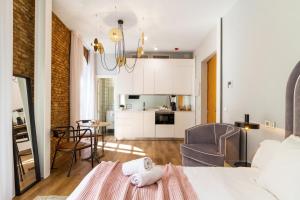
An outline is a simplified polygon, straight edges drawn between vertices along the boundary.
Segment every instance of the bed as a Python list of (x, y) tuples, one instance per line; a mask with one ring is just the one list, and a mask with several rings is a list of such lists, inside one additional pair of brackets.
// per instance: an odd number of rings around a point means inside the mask
[[(190, 184), (189, 185), (200, 200), (216, 200), (220, 199), (225, 200), (250, 200), (254, 199), (261, 200), (275, 200), (277, 199), (274, 194), (260, 186), (255, 182), (256, 178), (260, 175), (261, 171), (256, 168), (246, 168), (242, 167), (236, 168), (210, 167), (180, 167), (182, 170), (184, 175)], [(300, 61), (292, 72), (288, 81), (286, 93), (286, 137), (293, 135), (300, 136)], [(96, 167), (86, 176), (68, 198), (68, 200), (75, 200), (79, 199), (80, 194), (84, 192), (90, 187), (93, 178), (99, 169)], [(97, 194), (94, 199), (103, 199), (101, 198), (96, 198)]]

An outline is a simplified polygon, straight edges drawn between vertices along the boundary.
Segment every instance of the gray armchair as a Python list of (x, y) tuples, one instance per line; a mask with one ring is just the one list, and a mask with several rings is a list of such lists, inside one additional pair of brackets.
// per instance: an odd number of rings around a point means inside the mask
[(225, 160), (228, 164), (232, 164), (239, 160), (240, 136), (240, 129), (232, 125), (228, 124), (206, 124), (204, 125), (198, 125), (186, 130), (185, 137), (185, 142), (181, 145), (181, 149), (182, 161), (183, 166), (224, 166), (224, 162)]

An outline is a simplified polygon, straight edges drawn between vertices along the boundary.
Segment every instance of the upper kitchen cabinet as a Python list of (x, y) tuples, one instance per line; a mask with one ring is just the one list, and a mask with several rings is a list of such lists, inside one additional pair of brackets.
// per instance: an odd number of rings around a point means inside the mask
[(133, 75), (132, 73), (128, 73), (127, 70), (123, 67), (121, 67), (120, 70), (119, 74), (116, 77), (116, 90), (117, 94), (132, 94), (133, 90)]
[[(144, 66), (145, 60), (143, 59), (137, 59), (135, 67), (132, 73), (133, 78), (132, 94), (143, 94), (144, 88)], [(129, 66), (132, 66), (134, 64), (135, 60), (136, 59), (127, 59), (127, 62)]]
[(157, 59), (145, 59), (144, 64), (144, 69), (143, 71), (144, 75), (143, 88), (144, 86), (143, 92), (144, 90), (144, 94), (154, 94), (155, 88), (154, 90), (155, 80), (155, 69), (159, 62), (159, 60)]
[[(163, 94), (186, 95), (193, 95), (194, 71), (194, 59), (138, 59), (133, 72), (128, 73), (124, 67), (121, 67), (120, 72), (116, 78), (116, 90), (117, 94)], [(131, 67), (134, 63), (135, 59), (127, 58), (127, 64)]]
[(173, 73), (173, 94), (180, 95), (192, 95), (193, 93), (194, 73), (194, 60), (188, 59), (179, 59), (177, 60), (173, 60), (172, 63), (173, 69), (172, 67)]
[(157, 94), (172, 94), (173, 92), (173, 73), (172, 66), (169, 59), (162, 59), (157, 62), (156, 61), (155, 72), (155, 80), (154, 89), (155, 89), (154, 93)]
[[(143, 94), (143, 83), (144, 85), (143, 76), (144, 76), (143, 67), (145, 61), (142, 59), (137, 59), (137, 61), (133, 71), (132, 72), (128, 72), (124, 67), (121, 67), (120, 72), (117, 76), (116, 79), (116, 88), (117, 94)], [(127, 65), (129, 66), (133, 66), (135, 59), (129, 58), (127, 60)]]

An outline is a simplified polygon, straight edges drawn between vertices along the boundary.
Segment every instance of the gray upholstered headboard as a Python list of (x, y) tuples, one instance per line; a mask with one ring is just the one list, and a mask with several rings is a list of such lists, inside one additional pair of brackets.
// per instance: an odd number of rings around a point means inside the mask
[(287, 84), (286, 93), (286, 106), (285, 127), (285, 137), (287, 137), (292, 134), (294, 134), (298, 136), (300, 136), (300, 62), (298, 62), (298, 63), (291, 73)]

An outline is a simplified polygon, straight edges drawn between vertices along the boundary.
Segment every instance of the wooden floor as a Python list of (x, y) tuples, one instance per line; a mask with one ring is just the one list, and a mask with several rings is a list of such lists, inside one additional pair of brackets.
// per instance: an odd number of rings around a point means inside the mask
[[(141, 157), (148, 156), (157, 164), (166, 164), (171, 162), (176, 165), (181, 165), (180, 147), (179, 147), (183, 140), (171, 141), (116, 141), (112, 138), (108, 138), (105, 147), (105, 156), (100, 160), (107, 161), (116, 161), (118, 160), (122, 162)], [(37, 196), (58, 195), (68, 196), (80, 182), (83, 178), (91, 169), (91, 164), (87, 161), (78, 161), (73, 167), (70, 178), (66, 176), (70, 159), (70, 154), (63, 154), (58, 157), (55, 165), (56, 169), (53, 169), (50, 176), (39, 183), (22, 195), (14, 198), (14, 200), (29, 200), (33, 199)], [(87, 151), (82, 153), (82, 157), (86, 157), (90, 153)], [(101, 149), (98, 149), (99, 153), (101, 154)]]

